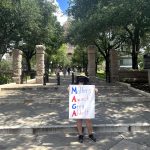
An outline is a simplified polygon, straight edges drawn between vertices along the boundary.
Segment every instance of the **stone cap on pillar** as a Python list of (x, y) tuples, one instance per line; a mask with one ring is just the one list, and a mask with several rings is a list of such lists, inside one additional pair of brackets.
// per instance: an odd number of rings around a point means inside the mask
[(36, 52), (39, 54), (43, 54), (45, 51), (46, 47), (43, 45), (36, 45)]
[(13, 54), (22, 55), (23, 52), (21, 50), (17, 49), (13, 49)]
[(95, 45), (90, 45), (87, 47), (88, 53), (95, 53), (96, 47)]

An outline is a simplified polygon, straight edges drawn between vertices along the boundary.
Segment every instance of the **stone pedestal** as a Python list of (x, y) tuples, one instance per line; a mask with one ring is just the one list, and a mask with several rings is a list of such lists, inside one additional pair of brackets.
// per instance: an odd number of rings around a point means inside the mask
[(36, 45), (36, 83), (39, 84), (43, 84), (44, 81), (43, 80), (44, 75), (45, 71), (44, 61), (45, 47), (46, 46), (40, 45)]
[(113, 48), (110, 52), (110, 70), (111, 82), (115, 82), (119, 80), (119, 75), (118, 70), (119, 72), (118, 68), (119, 70), (118, 61), (118, 54)]
[(21, 82), (22, 68), (22, 51), (17, 49), (14, 49), (12, 53), (13, 53), (13, 79), (16, 84), (20, 84)]
[(96, 74), (96, 69), (95, 71), (96, 67), (96, 63), (94, 62), (96, 62), (95, 57), (96, 51), (96, 47), (94, 45), (90, 45), (90, 47), (89, 45), (87, 49), (88, 51), (88, 75), (91, 76), (95, 76)]

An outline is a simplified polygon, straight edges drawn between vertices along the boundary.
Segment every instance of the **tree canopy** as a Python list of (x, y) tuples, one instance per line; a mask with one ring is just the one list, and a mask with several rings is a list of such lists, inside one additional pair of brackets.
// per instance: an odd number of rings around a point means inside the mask
[(132, 68), (137, 70), (138, 66), (137, 60), (140, 48), (143, 46), (144, 48), (144, 43), (141, 42), (144, 37), (147, 38), (147, 33), (149, 33), (150, 28), (150, 12), (148, 11), (150, 8), (150, 0), (131, 0), (116, 0), (112, 1), (108, 0), (70, 0), (70, 7), (68, 10), (69, 15), (73, 18), (69, 33), (68, 38), (72, 43), (86, 46), (90, 44), (95, 44), (107, 62), (107, 58), (109, 57), (109, 53), (111, 49), (118, 49), (122, 45), (126, 43), (131, 45), (132, 49), (131, 48), (132, 62)]
[(1, 18), (0, 27), (1, 30), (0, 35), (0, 53), (3, 54), (10, 48), (17, 48), (21, 49), (24, 53), (25, 58), (26, 58), (29, 70), (31, 69), (30, 66), (30, 61), (33, 55), (35, 55), (35, 45), (40, 44), (44, 44), (46, 47), (46, 52), (49, 54), (55, 53), (54, 51), (60, 47), (62, 43), (63, 39), (63, 30), (60, 24), (57, 20), (56, 16), (54, 16), (54, 12), (56, 11), (56, 6), (55, 6), (50, 2), (46, 0), (2, 0), (0, 3), (0, 20)]

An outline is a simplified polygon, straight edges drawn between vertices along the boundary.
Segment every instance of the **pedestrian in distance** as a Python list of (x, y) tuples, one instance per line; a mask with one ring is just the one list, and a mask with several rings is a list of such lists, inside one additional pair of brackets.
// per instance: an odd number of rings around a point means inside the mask
[(65, 78), (67, 70), (65, 67), (64, 67), (63, 70), (63, 74)]
[(57, 67), (55, 70), (56, 77), (59, 75), (61, 70), (60, 71), (60, 67)]
[(71, 68), (69, 66), (67, 70), (68, 74), (69, 76), (70, 74)]

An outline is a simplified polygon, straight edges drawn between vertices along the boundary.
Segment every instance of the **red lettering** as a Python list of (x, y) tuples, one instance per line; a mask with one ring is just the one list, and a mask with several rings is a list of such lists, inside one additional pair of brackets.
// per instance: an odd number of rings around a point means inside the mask
[(76, 111), (74, 109), (72, 116), (73, 118), (73, 116), (77, 116)]
[(72, 100), (73, 103), (73, 101), (76, 102), (76, 97), (74, 96)]

